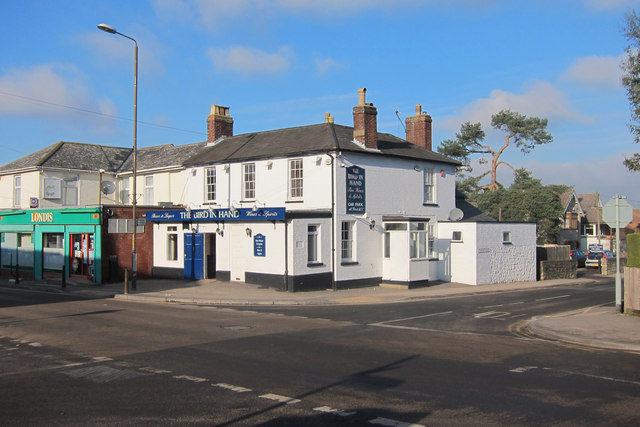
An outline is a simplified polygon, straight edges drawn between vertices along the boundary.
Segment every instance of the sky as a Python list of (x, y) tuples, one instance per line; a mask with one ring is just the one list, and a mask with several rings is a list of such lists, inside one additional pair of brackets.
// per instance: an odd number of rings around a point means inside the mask
[[(338, 124), (353, 126), (352, 108), (358, 103), (358, 88), (367, 87), (367, 101), (377, 106), (378, 131), (404, 137), (404, 118), (414, 115), (416, 103), (433, 118), (433, 150), (444, 140), (453, 139), (464, 122), (482, 122), (488, 146), (500, 148), (506, 134), (490, 128), (491, 116), (503, 109), (548, 119), (548, 130), (555, 140), (526, 154), (511, 145), (500, 158), (516, 168), (525, 168), (544, 183), (574, 186), (577, 193), (600, 193), (603, 204), (616, 194), (624, 195), (634, 208), (640, 208), (640, 173), (629, 172), (621, 162), (640, 149), (629, 132), (630, 107), (620, 79), (627, 42), (622, 32), (627, 11), (640, 9), (640, 0), (165, 0), (20, 0), (0, 0), (0, 164), (5, 164), (62, 140), (114, 146), (132, 146), (134, 42), (121, 36), (100, 31), (96, 25), (104, 23), (135, 39), (139, 47), (138, 101), (138, 147), (166, 144), (178, 145), (206, 141), (206, 120), (212, 104), (229, 106), (236, 134), (322, 123), (328, 111)], [(504, 165), (499, 170), (499, 181), (508, 187), (513, 180), (513, 171)], [(475, 159), (472, 174), (481, 173), (489, 166)]]

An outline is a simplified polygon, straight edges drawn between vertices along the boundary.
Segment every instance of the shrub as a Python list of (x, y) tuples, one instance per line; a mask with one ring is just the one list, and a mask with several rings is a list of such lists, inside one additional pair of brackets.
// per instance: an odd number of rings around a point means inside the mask
[(640, 268), (640, 233), (635, 233), (633, 234), (628, 234), (626, 238), (627, 246), (628, 257), (627, 262), (627, 266), (632, 267), (636, 267)]

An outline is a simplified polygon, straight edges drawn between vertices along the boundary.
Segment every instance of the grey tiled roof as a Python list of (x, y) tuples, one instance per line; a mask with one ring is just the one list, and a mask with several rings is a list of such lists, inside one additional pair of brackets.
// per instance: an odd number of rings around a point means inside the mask
[[(150, 147), (138, 148), (137, 153), (137, 170), (142, 171), (150, 169), (178, 166), (182, 166), (185, 160), (197, 155), (205, 147), (206, 142), (175, 146), (171, 144)], [(131, 171), (133, 162), (132, 156), (129, 156), (119, 169), (118, 172), (122, 172)]]
[(342, 151), (357, 152), (433, 161), (457, 165), (461, 163), (435, 152), (419, 147), (393, 135), (384, 133), (378, 133), (378, 150), (367, 149), (353, 141), (353, 128), (329, 123), (320, 124), (238, 135), (227, 137), (214, 145), (206, 148), (195, 156), (185, 162), (185, 166), (192, 166), (275, 157), (281, 157), (332, 151)]
[(80, 170), (95, 171), (102, 169), (108, 172), (116, 172), (129, 155), (132, 149), (127, 148), (61, 141), (10, 163), (0, 167), (0, 172), (4, 173), (27, 168), (34, 168), (38, 167), (71, 169)]

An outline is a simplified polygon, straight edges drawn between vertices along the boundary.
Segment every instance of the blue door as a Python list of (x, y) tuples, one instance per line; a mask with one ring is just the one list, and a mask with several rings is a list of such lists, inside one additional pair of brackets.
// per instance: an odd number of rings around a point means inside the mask
[(203, 234), (191, 233), (186, 233), (184, 243), (184, 279), (189, 280), (199, 280), (204, 278), (204, 244)]

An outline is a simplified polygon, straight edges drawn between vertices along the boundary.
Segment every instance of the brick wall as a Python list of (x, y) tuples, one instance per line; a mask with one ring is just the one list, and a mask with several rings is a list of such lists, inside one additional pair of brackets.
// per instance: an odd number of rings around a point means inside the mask
[(539, 262), (539, 270), (540, 280), (565, 279), (573, 279), (577, 278), (577, 260), (566, 259), (564, 260), (547, 260)]

